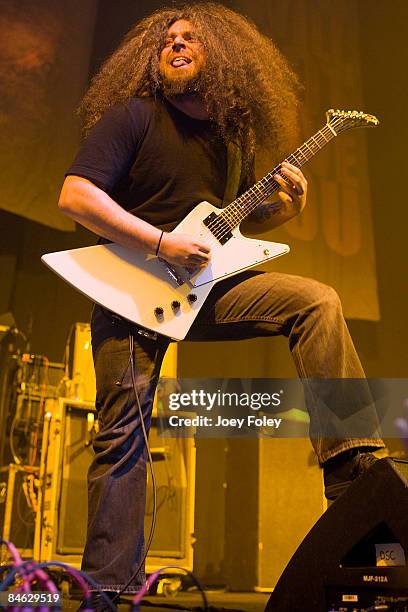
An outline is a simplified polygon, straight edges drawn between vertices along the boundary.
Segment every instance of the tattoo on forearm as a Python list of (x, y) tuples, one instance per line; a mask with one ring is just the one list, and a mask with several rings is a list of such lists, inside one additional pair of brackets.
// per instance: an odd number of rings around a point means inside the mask
[(256, 223), (261, 223), (271, 218), (271, 216), (279, 213), (282, 211), (283, 203), (279, 201), (276, 202), (261, 204), (250, 214), (249, 220)]

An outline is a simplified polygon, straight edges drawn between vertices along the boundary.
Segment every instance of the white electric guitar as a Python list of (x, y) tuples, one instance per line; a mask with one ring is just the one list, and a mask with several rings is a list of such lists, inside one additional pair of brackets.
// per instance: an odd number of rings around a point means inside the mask
[[(288, 245), (243, 237), (239, 230), (239, 224), (279, 187), (273, 177), (281, 171), (281, 163), (223, 210), (206, 202), (199, 203), (172, 232), (199, 236), (211, 245), (211, 261), (205, 268), (191, 274), (184, 268), (170, 264), (161, 258), (115, 244), (100, 245), (47, 254), (42, 257), (43, 262), (69, 283), (94, 301), (146, 330), (164, 335), (181, 341), (186, 335), (213, 286), (219, 281), (287, 253), (289, 249)], [(300, 168), (340, 132), (355, 127), (375, 126), (380, 123), (375, 116), (355, 111), (328, 110), (326, 125), (284, 160)]]

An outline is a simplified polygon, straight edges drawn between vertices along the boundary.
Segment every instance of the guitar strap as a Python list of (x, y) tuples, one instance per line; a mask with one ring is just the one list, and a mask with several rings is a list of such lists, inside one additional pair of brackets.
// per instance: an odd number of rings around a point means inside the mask
[(236, 142), (230, 141), (227, 146), (227, 177), (222, 206), (223, 208), (236, 199), (241, 179), (242, 161), (242, 154), (241, 147)]

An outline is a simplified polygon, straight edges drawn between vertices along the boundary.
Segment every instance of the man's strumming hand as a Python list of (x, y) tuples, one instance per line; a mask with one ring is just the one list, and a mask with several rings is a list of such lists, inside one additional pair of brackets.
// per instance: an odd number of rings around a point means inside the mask
[(188, 234), (170, 233), (165, 233), (162, 235), (158, 256), (173, 264), (180, 265), (188, 268), (206, 265), (210, 259), (210, 245), (202, 240)]

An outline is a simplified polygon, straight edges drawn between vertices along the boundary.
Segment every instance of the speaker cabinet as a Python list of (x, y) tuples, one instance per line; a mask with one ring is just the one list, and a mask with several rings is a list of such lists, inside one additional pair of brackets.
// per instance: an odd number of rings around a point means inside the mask
[(95, 402), (96, 384), (92, 353), (91, 336), (91, 331), (89, 323), (75, 323), (72, 331), (71, 340), (69, 346), (69, 363), (70, 377), (72, 381), (69, 395), (77, 400)]
[[(36, 481), (39, 475), (34, 469), (14, 464), (0, 470), (0, 515), (1, 537), (5, 540), (11, 541), (18, 549), (22, 558), (32, 558), (33, 554), (36, 502)], [(4, 550), (8, 558), (8, 553)]]
[[(36, 521), (34, 555), (39, 561), (58, 560), (80, 567), (86, 534), (87, 516), (87, 471), (93, 457), (91, 442), (96, 420), (95, 409), (93, 403), (61, 398), (46, 403), (40, 478), (39, 509)], [(146, 568), (149, 573), (164, 565), (176, 563), (192, 569), (193, 558), (192, 545), (194, 522), (195, 456), (194, 440), (190, 439), (165, 439), (158, 436), (156, 424), (158, 420), (153, 416), (150, 434), (150, 442), (158, 489), (158, 503), (157, 526), (151, 549), (147, 561)], [(145, 534), (150, 530), (152, 507), (151, 480), (148, 476)]]
[(87, 471), (93, 455), (91, 443), (96, 415), (93, 403), (61, 398), (59, 399), (46, 401), (40, 476), (39, 511), (37, 515), (34, 546), (34, 557), (40, 561), (55, 559), (79, 566), (86, 534), (87, 514)]
[(357, 479), (339, 499), (332, 504), (306, 537), (289, 562), (268, 602), (265, 612), (303, 612), (308, 609), (317, 612), (325, 612), (329, 610), (355, 611), (366, 610), (408, 610), (408, 570), (406, 558), (408, 553), (408, 461), (385, 458), (377, 461), (361, 478)]

